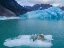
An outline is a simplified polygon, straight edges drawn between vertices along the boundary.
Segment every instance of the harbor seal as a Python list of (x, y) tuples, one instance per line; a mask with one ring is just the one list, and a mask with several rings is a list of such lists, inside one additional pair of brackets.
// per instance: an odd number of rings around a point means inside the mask
[(42, 40), (43, 41), (44, 39), (44, 35), (40, 34), (38, 35), (34, 35), (33, 37), (33, 41), (38, 40)]

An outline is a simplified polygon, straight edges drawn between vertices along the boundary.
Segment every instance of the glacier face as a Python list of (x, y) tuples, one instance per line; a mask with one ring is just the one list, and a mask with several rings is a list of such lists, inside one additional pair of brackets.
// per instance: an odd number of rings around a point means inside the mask
[(38, 10), (25, 13), (27, 14), (20, 15), (21, 18), (30, 19), (56, 19), (63, 18), (63, 14), (64, 14), (62, 10), (58, 7), (50, 7), (50, 8), (43, 10)]

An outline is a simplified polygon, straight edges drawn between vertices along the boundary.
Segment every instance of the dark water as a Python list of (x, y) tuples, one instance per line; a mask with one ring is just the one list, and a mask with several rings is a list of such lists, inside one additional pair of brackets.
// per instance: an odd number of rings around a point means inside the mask
[[(28, 35), (35, 34), (39, 34), (52, 35), (54, 40), (52, 42), (53, 46), (50, 48), (64, 48), (64, 21), (62, 20), (0, 20), (0, 47), (3, 48), (9, 48), (11, 47), (7, 47), (3, 45), (4, 41), (5, 40), (9, 38), (13, 38), (18, 36), (21, 35)], [(34, 47), (30, 47), (26, 46), (20, 47), (22, 46), (18, 47), (12, 47), (15, 48), (36, 48)]]

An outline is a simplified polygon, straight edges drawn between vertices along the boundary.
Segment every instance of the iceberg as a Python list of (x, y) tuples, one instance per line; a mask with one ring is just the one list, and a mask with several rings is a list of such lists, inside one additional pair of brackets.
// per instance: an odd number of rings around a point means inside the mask
[(63, 14), (64, 14), (62, 10), (58, 7), (50, 7), (50, 8), (42, 10), (38, 10), (25, 13), (27, 14), (20, 15), (20, 18), (31, 19), (50, 19), (48, 18), (52, 19), (56, 19), (63, 18)]

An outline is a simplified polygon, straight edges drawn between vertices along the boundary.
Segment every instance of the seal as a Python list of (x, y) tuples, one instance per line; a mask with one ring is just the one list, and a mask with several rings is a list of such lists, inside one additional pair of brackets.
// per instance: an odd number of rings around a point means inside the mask
[(44, 39), (44, 35), (40, 34), (38, 35), (34, 35), (33, 37), (33, 41), (38, 40), (42, 40), (43, 41)]
[(40, 34), (39, 36), (40, 38), (38, 39), (43, 41), (44, 39), (44, 35)]

